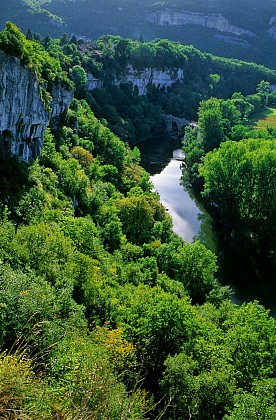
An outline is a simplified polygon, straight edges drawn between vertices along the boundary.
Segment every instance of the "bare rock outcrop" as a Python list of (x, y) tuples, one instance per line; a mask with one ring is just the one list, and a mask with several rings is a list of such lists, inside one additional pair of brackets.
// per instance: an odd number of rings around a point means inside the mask
[(149, 68), (146, 68), (142, 70), (136, 70), (132, 65), (128, 65), (126, 74), (123, 77), (115, 79), (114, 84), (118, 86), (121, 84), (130, 83), (138, 89), (138, 94), (143, 95), (147, 94), (147, 86), (152, 85), (159, 88), (164, 88), (166, 89), (171, 86), (178, 81), (183, 81), (184, 77), (183, 70), (179, 68), (174, 70), (161, 70)]
[(41, 87), (33, 70), (22, 66), (19, 59), (15, 57), (7, 55), (0, 51), (0, 154), (2, 158), (7, 158), (11, 156), (16, 156), (21, 160), (25, 162), (29, 162), (38, 157), (41, 151), (47, 123), (49, 122), (51, 115), (56, 118), (67, 109), (74, 94), (62, 86), (55, 86), (51, 92), (52, 98), (50, 105), (51, 110), (44, 103), (41, 97)]
[(173, 26), (181, 26), (190, 24), (194, 25), (198, 25), (206, 27), (215, 29), (221, 32), (232, 34), (240, 36), (241, 35), (252, 36), (256, 35), (252, 32), (244, 29), (231, 24), (223, 15), (219, 14), (205, 14), (197, 12), (193, 12), (187, 11), (179, 12), (171, 10), (162, 10), (149, 14), (146, 19), (146, 20), (151, 23), (162, 26), (166, 25)]

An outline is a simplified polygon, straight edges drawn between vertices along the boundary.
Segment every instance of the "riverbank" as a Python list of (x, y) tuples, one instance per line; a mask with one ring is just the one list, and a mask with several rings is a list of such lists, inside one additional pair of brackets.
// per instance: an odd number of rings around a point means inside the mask
[(172, 217), (174, 231), (185, 241), (192, 241), (197, 239), (218, 256), (218, 279), (222, 285), (230, 285), (233, 290), (232, 302), (239, 304), (257, 299), (262, 305), (271, 310), (272, 315), (276, 317), (276, 285), (271, 277), (273, 270), (273, 264), (269, 264), (268, 260), (258, 260), (257, 255), (244, 243), (238, 241), (230, 236), (226, 237), (219, 234), (219, 228), (215, 226), (210, 215), (196, 199), (182, 184), (182, 162), (176, 159), (183, 156), (183, 152), (179, 147), (182, 143), (166, 138), (154, 138), (144, 143), (140, 150), (142, 166), (150, 172), (153, 185), (160, 196), (161, 201)]

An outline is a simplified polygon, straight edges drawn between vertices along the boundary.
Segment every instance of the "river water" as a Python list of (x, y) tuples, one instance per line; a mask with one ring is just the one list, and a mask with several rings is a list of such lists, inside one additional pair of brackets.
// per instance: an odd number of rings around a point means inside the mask
[(141, 154), (141, 164), (150, 174), (154, 189), (159, 193), (161, 202), (168, 211), (172, 218), (173, 224), (173, 230), (185, 241), (191, 242), (196, 239), (198, 239), (214, 252), (217, 252), (217, 245), (212, 230), (212, 222), (211, 218), (196, 199), (187, 192), (183, 186), (181, 181), (182, 169), (184, 154), (181, 148), (181, 143), (179, 140), (166, 137), (155, 137), (138, 144)]
[(218, 274), (219, 280), (222, 284), (229, 284), (233, 291), (233, 302), (238, 304), (256, 299), (267, 308), (271, 310), (272, 315), (276, 317), (276, 283), (273, 278), (272, 266), (268, 260), (256, 265), (256, 261), (248, 249), (232, 240), (222, 243), (218, 240), (213, 228), (212, 220), (200, 203), (186, 191), (181, 182), (183, 154), (180, 141), (175, 139), (160, 136), (142, 142), (138, 144), (141, 154), (141, 164), (150, 174), (154, 189), (159, 193), (161, 201), (172, 217), (174, 231), (185, 241), (191, 241), (198, 239), (217, 255), (219, 268)]
[[(199, 211), (194, 201), (189, 199), (189, 195), (183, 188), (180, 182), (181, 161), (174, 159), (172, 159), (164, 169), (162, 172), (151, 177), (155, 190), (159, 193), (161, 201), (172, 217), (174, 230), (184, 241), (192, 241), (194, 237), (198, 232), (200, 227), (200, 222), (198, 217)], [(174, 155), (182, 156), (181, 149), (174, 150)]]

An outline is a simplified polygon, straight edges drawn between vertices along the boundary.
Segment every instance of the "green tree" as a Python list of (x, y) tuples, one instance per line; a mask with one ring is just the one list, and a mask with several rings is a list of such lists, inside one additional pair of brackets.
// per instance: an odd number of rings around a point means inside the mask
[[(184, 353), (181, 353), (175, 356), (169, 356), (165, 362), (165, 370), (161, 384), (163, 392), (166, 392), (167, 398), (171, 402), (169, 412), (173, 418), (186, 419), (186, 418), (203, 419), (221, 418), (233, 406), (233, 395), (236, 390), (233, 374), (233, 368), (224, 359), (223, 350), (217, 346), (205, 342), (201, 348), (203, 353), (196, 358), (191, 357)], [(209, 358), (207, 363), (203, 363), (203, 357)]]
[(271, 140), (249, 139), (237, 143), (229, 141), (221, 145), (219, 149), (206, 155), (203, 166), (199, 170), (205, 181), (203, 194), (207, 197), (212, 205), (217, 207), (223, 220), (227, 223), (235, 230), (250, 232), (260, 245), (265, 246), (265, 243), (269, 242), (268, 248), (275, 245), (269, 239), (275, 237), (275, 196), (274, 192), (276, 187), (275, 167), (276, 159), (275, 141)]
[(86, 73), (84, 69), (80, 65), (76, 65), (72, 67), (70, 75), (71, 75), (71, 79), (72, 79), (76, 87), (76, 94), (77, 96), (81, 95), (85, 88), (88, 81)]
[(74, 282), (74, 246), (72, 240), (68, 238), (61, 232), (50, 226), (45, 223), (21, 227), (13, 239), (14, 258), (14, 262), (18, 261), (18, 265), (24, 268), (32, 268), (38, 275), (42, 275), (60, 291), (60, 297), (64, 296), (68, 296), (72, 293)]
[(261, 101), (263, 109), (265, 109), (267, 105), (268, 101), (269, 93), (270, 93), (269, 86), (270, 88), (270, 83), (263, 80), (258, 84), (257, 89), (257, 94), (259, 94), (261, 98)]
[(225, 140), (231, 127), (239, 123), (239, 119), (241, 115), (240, 111), (237, 109), (233, 100), (223, 100), (215, 98), (211, 98), (200, 103), (199, 113), (199, 118), (198, 122), (200, 130), (202, 136), (204, 152), (207, 153), (215, 148), (219, 147), (220, 143)]
[(61, 316), (59, 298), (51, 285), (41, 277), (37, 277), (33, 272), (25, 273), (19, 270), (13, 270), (6, 264), (1, 266), (0, 275), (0, 326), (2, 337), (0, 337), (0, 346), (7, 348), (15, 344), (17, 339), (21, 336), (32, 344), (34, 348), (45, 348), (49, 345), (53, 344), (59, 337), (62, 331), (58, 325), (58, 320)]
[(201, 181), (198, 175), (198, 169), (204, 154), (203, 144), (202, 137), (200, 134), (199, 129), (196, 128), (186, 127), (185, 132), (183, 143), (183, 150), (185, 154), (185, 159), (183, 163), (182, 178), (184, 182), (184, 185), (192, 185), (196, 189), (201, 187)]
[[(165, 222), (168, 217), (165, 212), (164, 208), (156, 198), (144, 195), (142, 196), (132, 196), (116, 201), (116, 206), (118, 210), (118, 215), (122, 223), (122, 230), (126, 235), (128, 240), (136, 244), (140, 245), (148, 241), (152, 238), (155, 222)], [(165, 237), (170, 226), (166, 228), (165, 223), (164, 228), (164, 235)]]
[(193, 243), (186, 243), (174, 249), (171, 244), (165, 244), (160, 246), (157, 250), (158, 263), (161, 271), (162, 270), (172, 278), (182, 283), (190, 296), (195, 303), (201, 303), (205, 301), (211, 290), (217, 287), (214, 275), (217, 269), (216, 262), (216, 256), (202, 244), (197, 241)]
[(69, 36), (65, 33), (64, 32), (60, 38), (60, 43), (62, 46), (68, 44), (69, 44), (70, 40)]
[(7, 54), (14, 55), (20, 59), (24, 64), (28, 64), (28, 58), (26, 54), (26, 38), (24, 34), (12, 23), (9, 20), (6, 24), (5, 29), (0, 34), (0, 49), (7, 53)]
[(135, 361), (135, 347), (123, 338), (121, 330), (109, 331), (103, 328), (98, 328), (91, 334), (73, 334), (69, 333), (61, 340), (57, 344), (51, 353), (49, 367), (54, 384), (53, 393), (62, 395), (58, 402), (59, 411), (67, 418), (78, 416), (83, 417), (116, 419), (121, 417), (132, 419), (143, 418), (143, 413), (150, 408), (146, 394), (140, 388), (129, 382), (129, 389), (124, 385), (118, 373), (118, 366), (122, 372), (125, 365), (131, 370), (131, 366)]
[(147, 242), (150, 238), (150, 232), (153, 227), (154, 223), (154, 209), (151, 207), (149, 202), (143, 197), (129, 197), (121, 200), (117, 202), (118, 214), (122, 224), (123, 232), (127, 235), (128, 240), (136, 244), (142, 244), (143, 242)]
[(33, 34), (30, 28), (28, 28), (26, 35), (26, 39), (28, 40), (32, 40), (33, 38)]
[(205, 153), (219, 146), (224, 139), (223, 124), (223, 116), (221, 111), (220, 104), (219, 100), (215, 98), (210, 99), (201, 103), (199, 110), (199, 117), (198, 122), (202, 136), (203, 140), (203, 146)]
[(195, 318), (191, 307), (185, 297), (180, 299), (175, 295), (168, 293), (157, 287), (150, 288), (144, 285), (138, 285), (138, 287), (128, 285), (117, 291), (117, 299), (113, 301), (113, 305), (120, 303), (116, 310), (117, 314), (116, 316), (117, 322), (121, 322), (125, 337), (134, 344), (137, 349), (139, 363), (142, 369), (148, 375), (148, 383), (156, 384), (161, 375), (163, 368), (163, 364), (168, 355), (179, 352), (184, 343), (197, 333), (199, 326)]
[(73, 241), (75, 247), (82, 253), (88, 255), (92, 258), (97, 258), (98, 254), (100, 253), (101, 249), (100, 243), (98, 237), (98, 231), (93, 221), (88, 217), (84, 218), (80, 217), (69, 217), (64, 219), (60, 226), (63, 233)]
[(254, 110), (254, 106), (246, 100), (246, 99), (240, 92), (236, 92), (232, 95), (231, 99), (235, 106), (239, 111), (241, 115), (241, 118), (245, 121), (247, 121), (248, 117), (252, 114)]
[(254, 381), (269, 378), (275, 378), (276, 364), (276, 326), (273, 318), (268, 317), (268, 312), (257, 302), (243, 304), (240, 308), (233, 311), (228, 317), (224, 325), (226, 327), (224, 339), (225, 347), (229, 349), (231, 362), (234, 367), (234, 375), (237, 381), (237, 385), (245, 390), (250, 390)]
[(244, 392), (240, 391), (235, 397), (235, 408), (231, 411), (230, 415), (225, 416), (225, 420), (254, 420), (257, 418), (261, 420), (268, 420), (272, 419), (276, 417), (276, 405), (275, 401), (276, 389), (276, 384), (275, 379), (268, 379), (260, 381), (253, 384), (253, 388), (252, 392)]

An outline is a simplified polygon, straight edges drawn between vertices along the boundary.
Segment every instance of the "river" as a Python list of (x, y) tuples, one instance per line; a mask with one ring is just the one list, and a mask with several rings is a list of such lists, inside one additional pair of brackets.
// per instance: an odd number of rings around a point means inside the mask
[(180, 141), (176, 139), (161, 136), (141, 142), (138, 146), (141, 153), (141, 164), (150, 174), (154, 189), (159, 193), (161, 201), (172, 217), (174, 231), (185, 241), (191, 242), (197, 238), (218, 256), (218, 263), (219, 267), (218, 274), (219, 281), (223, 284), (229, 284), (233, 291), (233, 302), (238, 304), (256, 299), (267, 308), (271, 310), (272, 315), (276, 317), (276, 283), (272, 277), (272, 264), (268, 261), (262, 261), (256, 265), (256, 260), (249, 250), (231, 239), (224, 243), (218, 240), (218, 235), (214, 232), (212, 220), (200, 203), (186, 191), (181, 182), (183, 154)]

